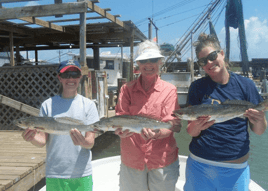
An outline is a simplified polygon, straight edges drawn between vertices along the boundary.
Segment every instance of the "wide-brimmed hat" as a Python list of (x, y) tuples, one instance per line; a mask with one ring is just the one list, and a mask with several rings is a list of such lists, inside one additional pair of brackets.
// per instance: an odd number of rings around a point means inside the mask
[(158, 45), (148, 40), (145, 41), (139, 44), (139, 46), (138, 50), (136, 54), (137, 56), (135, 60), (136, 61), (149, 59), (154, 58), (164, 58), (164, 57), (161, 53), (159, 49)]
[(57, 71), (58, 73), (62, 73), (66, 71), (67, 69), (72, 68), (77, 68), (81, 73), (81, 67), (79, 63), (79, 62), (71, 60), (67, 60), (69, 61), (65, 61), (61, 62)]

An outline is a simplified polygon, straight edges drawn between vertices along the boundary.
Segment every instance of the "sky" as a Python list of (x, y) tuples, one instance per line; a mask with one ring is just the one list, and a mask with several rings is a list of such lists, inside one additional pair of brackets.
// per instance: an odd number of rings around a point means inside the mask
[[(122, 16), (118, 18), (122, 21), (127, 21), (131, 20), (148, 38), (148, 18), (152, 19), (154, 23), (158, 28), (158, 44), (168, 43), (176, 45), (183, 36), (197, 19), (200, 18), (200, 15), (211, 2), (215, 0), (131, 0), (99, 0), (98, 6), (103, 9), (106, 8), (110, 8), (109, 14)], [(268, 0), (242, 0), (247, 43), (247, 47), (249, 60), (253, 58), (267, 58), (266, 48), (268, 41), (268, 25), (267, 21), (268, 15), (267, 9), (268, 5)], [(224, 24), (225, 20), (225, 9), (224, 7), (226, 0), (222, 0), (222, 5), (216, 10), (214, 15), (212, 14), (211, 19), (215, 26), (216, 32), (221, 43), (222, 48), (225, 49), (225, 28)], [(240, 61), (239, 38), (237, 29), (230, 28), (231, 35), (230, 61)], [(42, 0), (40, 1), (34, 1), (18, 3), (10, 3), (2, 4), (5, 8), (49, 4), (53, 4), (55, 0)], [(59, 62), (59, 51), (39, 51), (38, 58), (42, 60), (46, 60), (52, 62)], [(70, 59), (67, 53), (71, 52), (76, 54), (80, 53), (78, 49), (70, 49), (68, 50), (61, 50), (61, 60)], [(101, 48), (100, 52), (110, 51), (113, 53), (121, 53), (121, 48)], [(191, 54), (190, 50), (184, 54), (182, 60), (186, 60)], [(130, 55), (129, 48), (124, 48), (124, 54)], [(29, 57), (34, 59), (34, 52), (29, 52)], [(74, 0), (63, 0), (63, 3), (68, 2), (77, 2)], [(92, 50), (88, 49), (86, 54), (92, 54)], [(26, 52), (21, 52), (22, 56), (26, 57)], [(155, 31), (154, 28), (152, 36), (155, 37)], [(79, 17), (75, 15), (70, 16), (71, 17)], [(93, 21), (98, 23), (98, 20)], [(45, 20), (47, 18), (40, 18)], [(92, 14), (87, 16), (93, 16)], [(209, 32), (207, 29), (205, 32)]]

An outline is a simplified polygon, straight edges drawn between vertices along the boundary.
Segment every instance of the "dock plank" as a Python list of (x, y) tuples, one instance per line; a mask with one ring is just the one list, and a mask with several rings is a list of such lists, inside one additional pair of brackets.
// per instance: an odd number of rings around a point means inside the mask
[(34, 171), (33, 171), (26, 176), (22, 179), (19, 181), (15, 183), (10, 187), (5, 190), (6, 191), (28, 191), (32, 186), (36, 184), (44, 177), (45, 177), (45, 164), (44, 164), (38, 168)]
[(43, 178), (45, 177), (45, 165), (46, 151), (45, 147), (41, 148), (38, 148), (28, 142), (24, 141), (21, 135), (22, 131), (0, 131), (0, 146), (1, 144), (0, 153), (0, 191), (16, 191), (18, 190), (23, 191), (27, 191), (37, 183)]

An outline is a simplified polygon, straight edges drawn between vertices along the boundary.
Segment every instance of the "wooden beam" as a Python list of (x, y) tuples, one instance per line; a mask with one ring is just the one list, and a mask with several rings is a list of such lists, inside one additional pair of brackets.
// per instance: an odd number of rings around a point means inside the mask
[[(56, 20), (50, 20), (49, 23), (64, 22), (78, 21), (81, 19), (79, 18), (75, 19), (70, 19)], [(97, 16), (99, 17), (87, 17), (86, 20), (101, 19), (106, 18), (102, 16)], [(25, 23), (24, 24), (25, 26)]]
[(112, 15), (103, 9), (102, 9), (90, 1), (88, 0), (85, 1), (88, 3), (88, 8), (89, 8), (97, 13), (102, 16), (106, 17), (106, 18), (120, 26), (129, 31), (131, 29), (128, 26), (124, 25), (124, 23), (116, 18), (116, 17)]
[(39, 109), (33, 107), (23, 103), (10, 98), (2, 95), (0, 93), (0, 103), (16, 109), (18, 110), (34, 116), (38, 116), (39, 114)]
[(32, 33), (31, 31), (26, 29), (26, 30), (16, 28), (15, 26), (13, 27), (14, 26), (9, 26), (2, 24), (0, 24), (0, 29), (6, 31), (16, 33), (27, 35), (33, 34)]
[(42, 5), (38, 6), (20, 7), (15, 8), (1, 9), (0, 12), (0, 20), (14, 19), (18, 19), (24, 17), (38, 17), (51, 16), (63, 14), (74, 14), (87, 12), (87, 3), (85, 2), (79, 2), (75, 3), (66, 3), (60, 4)]
[(48, 28), (58, 31), (63, 32), (65, 32), (65, 28), (61, 26), (57, 25), (54, 24), (40, 19), (38, 19), (34, 17), (24, 17), (19, 19), (25, 21), (29, 23), (38, 25)]

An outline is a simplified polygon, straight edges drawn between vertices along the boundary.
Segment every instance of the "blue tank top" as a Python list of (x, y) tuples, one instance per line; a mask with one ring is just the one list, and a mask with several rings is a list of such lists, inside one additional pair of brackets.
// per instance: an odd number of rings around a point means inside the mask
[[(217, 161), (235, 160), (245, 155), (249, 152), (249, 144), (248, 123), (248, 119), (239, 118), (235, 118), (222, 123), (217, 123), (205, 130), (201, 131), (200, 135), (196, 137), (193, 137), (189, 147), (191, 153), (199, 157), (210, 160)], [(189, 105), (210, 104), (217, 104), (222, 103), (227, 100), (243, 100), (248, 101), (254, 104), (257, 104), (263, 100), (259, 94), (253, 81), (247, 78), (231, 72), (229, 81), (227, 84), (223, 85), (216, 83), (208, 76), (195, 81), (190, 85), (188, 99)]]

